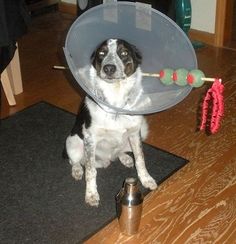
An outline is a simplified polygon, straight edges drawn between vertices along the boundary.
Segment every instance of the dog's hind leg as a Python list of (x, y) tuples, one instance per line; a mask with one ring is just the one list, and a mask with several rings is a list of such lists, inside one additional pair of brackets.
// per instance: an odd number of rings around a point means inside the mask
[(139, 133), (135, 134), (134, 134), (129, 137), (130, 144), (134, 154), (135, 159), (135, 163), (138, 175), (139, 178), (144, 187), (148, 188), (152, 190), (156, 189), (157, 187), (157, 185), (154, 179), (151, 177), (146, 168), (145, 163), (142, 147), (141, 137)]
[(79, 180), (82, 179), (83, 175), (83, 168), (81, 165), (81, 163), (83, 159), (84, 153), (84, 148), (83, 141), (78, 135), (74, 135), (72, 136), (68, 136), (66, 140), (66, 149), (69, 159), (69, 161), (72, 166), (72, 175), (75, 180)]

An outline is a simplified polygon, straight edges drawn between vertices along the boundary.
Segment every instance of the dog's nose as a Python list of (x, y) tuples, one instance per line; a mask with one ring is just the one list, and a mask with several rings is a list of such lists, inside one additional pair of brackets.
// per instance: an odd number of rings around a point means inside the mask
[(110, 76), (115, 73), (116, 69), (116, 66), (112, 64), (108, 64), (104, 66), (103, 69), (106, 74)]

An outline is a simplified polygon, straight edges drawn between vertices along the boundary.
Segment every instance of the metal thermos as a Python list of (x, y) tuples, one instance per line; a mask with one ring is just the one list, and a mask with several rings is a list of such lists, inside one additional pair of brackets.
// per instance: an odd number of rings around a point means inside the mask
[(121, 232), (128, 235), (132, 235), (138, 232), (142, 212), (143, 196), (138, 186), (138, 182), (136, 178), (127, 178), (124, 183), (123, 187), (117, 195), (117, 215)]

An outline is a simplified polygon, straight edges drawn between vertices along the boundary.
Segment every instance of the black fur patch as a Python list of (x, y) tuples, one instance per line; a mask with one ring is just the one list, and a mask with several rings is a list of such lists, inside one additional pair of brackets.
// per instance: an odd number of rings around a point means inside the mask
[(84, 136), (82, 132), (83, 126), (84, 124), (85, 128), (89, 128), (91, 124), (91, 116), (89, 111), (87, 107), (83, 101), (83, 103), (81, 107), (80, 111), (77, 116), (75, 124), (71, 132), (71, 136), (72, 136), (76, 134), (82, 139), (84, 139)]
[[(91, 56), (91, 62), (94, 67), (97, 71), (100, 71), (102, 62), (104, 58), (107, 54), (108, 52), (107, 41), (105, 41), (101, 43), (96, 49)], [(104, 54), (103, 56), (99, 55), (99, 54), (101, 51), (105, 53)]]

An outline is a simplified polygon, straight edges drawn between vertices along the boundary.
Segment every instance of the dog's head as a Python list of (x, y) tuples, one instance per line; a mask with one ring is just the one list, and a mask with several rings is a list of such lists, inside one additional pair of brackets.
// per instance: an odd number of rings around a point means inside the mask
[(142, 59), (141, 55), (136, 47), (123, 40), (119, 39), (109, 39), (100, 44), (91, 57), (91, 62), (95, 69), (98, 77), (99, 77), (108, 83), (113, 83), (118, 80), (122, 80), (127, 78), (136, 72), (136, 70), (141, 63)]

